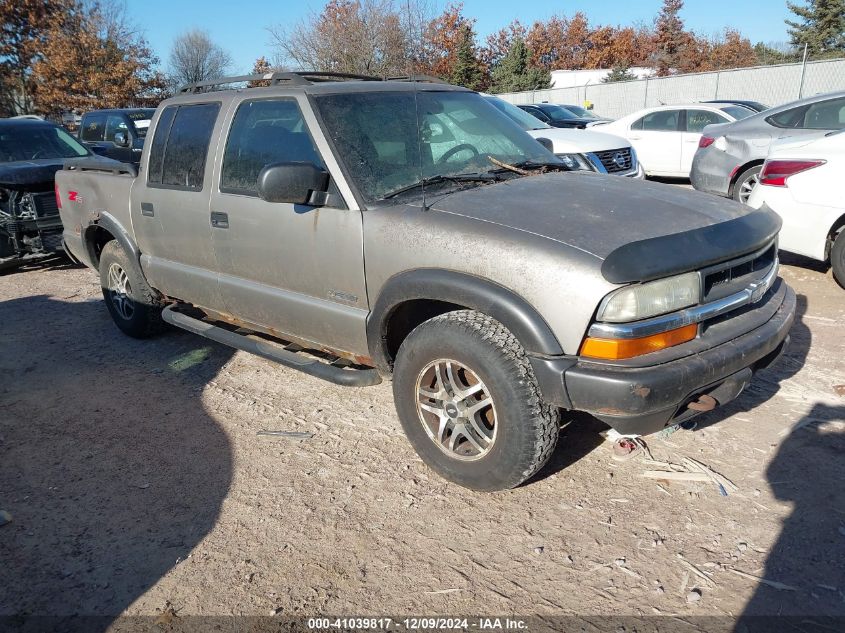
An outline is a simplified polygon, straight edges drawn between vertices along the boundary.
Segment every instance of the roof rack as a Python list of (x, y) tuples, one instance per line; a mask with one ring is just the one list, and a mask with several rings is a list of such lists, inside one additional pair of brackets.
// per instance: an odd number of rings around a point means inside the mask
[(196, 93), (203, 92), (212, 87), (236, 83), (264, 81), (269, 81), (271, 86), (284, 84), (293, 85), (311, 85), (316, 82), (349, 80), (370, 81), (382, 81), (380, 77), (347, 73), (306, 71), (291, 72), (285, 71), (260, 74), (216, 78), (216, 79), (188, 84), (179, 88), (178, 93)]
[(402, 81), (444, 84), (448, 83), (434, 76), (421, 74), (398, 76), (383, 78), (374, 76), (335, 72), (303, 71), (285, 71), (260, 74), (224, 77), (185, 85), (179, 88), (178, 93), (200, 93), (216, 86), (223, 86), (228, 84), (252, 82), (268, 82), (272, 86), (285, 84), (293, 86), (299, 86), (312, 85), (317, 82), (352, 80), (363, 81)]
[(415, 74), (413, 75), (394, 76), (385, 78), (385, 81), (400, 81), (417, 82), (441, 84), (447, 84), (449, 83), (435, 76), (420, 74)]

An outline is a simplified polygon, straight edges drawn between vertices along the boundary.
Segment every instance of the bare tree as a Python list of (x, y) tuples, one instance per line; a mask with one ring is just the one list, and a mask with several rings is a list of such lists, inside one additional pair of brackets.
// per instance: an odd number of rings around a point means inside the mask
[(170, 55), (170, 81), (175, 86), (198, 82), (223, 76), (227, 73), (232, 63), (232, 58), (225, 50), (212, 41), (208, 32), (196, 28), (177, 37), (174, 42)]
[(367, 74), (383, 76), (406, 74), (412, 72), (414, 59), (421, 47), (419, 42), (426, 19), (427, 0), (374, 0), (330, 0), (320, 13), (315, 13), (292, 27), (276, 26), (268, 29), (276, 52), (276, 59), (300, 69)]

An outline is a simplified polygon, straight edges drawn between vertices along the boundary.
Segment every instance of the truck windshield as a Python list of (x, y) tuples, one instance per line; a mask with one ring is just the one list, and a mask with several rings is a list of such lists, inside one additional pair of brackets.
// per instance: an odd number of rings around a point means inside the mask
[(574, 113), (563, 107), (551, 104), (543, 104), (541, 110), (553, 121), (565, 121), (580, 118), (574, 114)]
[(379, 200), (422, 181), (449, 184), (460, 180), (446, 177), (461, 176), (460, 182), (484, 182), (483, 178), (473, 180), (467, 177), (501, 169), (493, 161), (510, 164), (531, 162), (558, 165), (560, 161), (477, 93), (421, 90), (415, 93), (410, 91), (349, 93), (318, 96), (315, 100), (329, 135), (335, 143), (340, 158), (363, 195), (370, 201)]
[(74, 158), (90, 155), (88, 150), (61, 128), (44, 125), (33, 126), (27, 125), (0, 127), (0, 162), (8, 162), (43, 159)]

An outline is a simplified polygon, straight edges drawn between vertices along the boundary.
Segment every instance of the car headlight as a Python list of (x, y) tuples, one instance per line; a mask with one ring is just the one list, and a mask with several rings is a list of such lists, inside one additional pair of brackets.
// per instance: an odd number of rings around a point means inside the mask
[(597, 320), (605, 322), (626, 322), (639, 320), (679, 310), (698, 303), (700, 299), (700, 278), (698, 273), (692, 272), (668, 278), (622, 288), (613, 292), (605, 297), (598, 311)]
[(576, 153), (570, 153), (568, 154), (556, 154), (557, 157), (566, 165), (568, 169), (575, 171), (578, 170), (586, 170), (593, 171), (594, 169), (592, 165), (584, 155)]

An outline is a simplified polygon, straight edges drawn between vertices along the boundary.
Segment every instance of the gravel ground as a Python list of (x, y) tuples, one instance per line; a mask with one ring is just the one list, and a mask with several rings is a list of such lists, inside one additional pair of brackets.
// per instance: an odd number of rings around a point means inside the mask
[[(475, 494), (439, 479), (420, 462), (404, 438), (393, 407), (389, 383), (366, 389), (344, 389), (176, 330), (144, 343), (122, 336), (108, 318), (93, 271), (54, 263), (0, 276), (0, 321), (3, 325), (0, 427), (0, 505), (13, 519), (0, 529), (0, 615), (153, 615), (171, 611), (184, 615), (449, 614), (735, 616), (741, 614), (845, 615), (845, 386), (844, 343), (845, 293), (819, 265), (792, 258), (781, 273), (799, 294), (799, 313), (788, 354), (731, 405), (698, 418), (698, 429), (647, 439), (654, 459), (676, 462), (690, 456), (724, 475), (738, 487), (725, 497), (710, 483), (662, 482), (641, 477), (650, 467), (639, 458), (615, 462), (598, 422), (570, 416), (551, 464), (532, 482), (511, 492)], [(256, 434), (265, 429), (310, 432), (311, 439), (267, 438)]]

